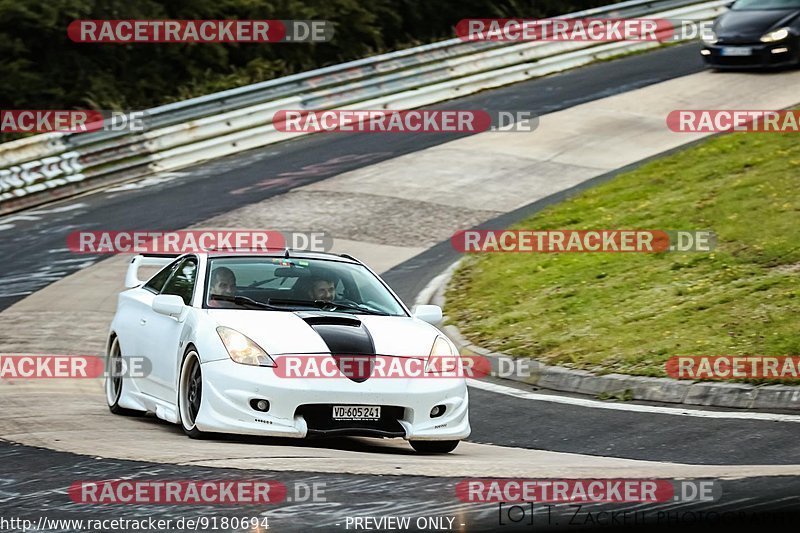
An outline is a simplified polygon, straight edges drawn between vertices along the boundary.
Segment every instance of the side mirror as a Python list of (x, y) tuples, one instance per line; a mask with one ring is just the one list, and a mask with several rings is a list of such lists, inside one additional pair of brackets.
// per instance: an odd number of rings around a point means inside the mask
[(414, 317), (430, 324), (436, 324), (442, 321), (443, 315), (441, 307), (434, 305), (419, 305), (414, 308), (412, 313)]
[(164, 315), (175, 317), (179, 317), (183, 311), (185, 305), (183, 300), (180, 296), (174, 295), (156, 295), (152, 302), (152, 309), (157, 313)]

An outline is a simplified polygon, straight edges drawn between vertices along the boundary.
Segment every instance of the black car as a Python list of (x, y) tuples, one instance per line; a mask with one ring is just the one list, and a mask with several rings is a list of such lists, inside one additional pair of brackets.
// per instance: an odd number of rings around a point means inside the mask
[(707, 64), (714, 68), (748, 68), (789, 66), (800, 63), (800, 0), (739, 0), (732, 4), (731, 9), (716, 20), (712, 28), (712, 32), (703, 37), (704, 47), (701, 52)]

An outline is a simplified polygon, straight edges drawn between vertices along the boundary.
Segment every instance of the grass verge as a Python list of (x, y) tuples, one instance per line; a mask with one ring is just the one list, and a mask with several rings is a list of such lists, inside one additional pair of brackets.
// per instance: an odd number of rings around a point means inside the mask
[(800, 355), (800, 208), (800, 143), (797, 135), (744, 133), (717, 137), (702, 144), (650, 163), (547, 209), (513, 227), (517, 229), (655, 229), (710, 230), (718, 234), (718, 245), (713, 253), (612, 254), (488, 254), (468, 257), (455, 273), (446, 293), (448, 317), (472, 343), (511, 355), (532, 356), (546, 363), (604, 373), (613, 372), (664, 377), (664, 362), (674, 355)]

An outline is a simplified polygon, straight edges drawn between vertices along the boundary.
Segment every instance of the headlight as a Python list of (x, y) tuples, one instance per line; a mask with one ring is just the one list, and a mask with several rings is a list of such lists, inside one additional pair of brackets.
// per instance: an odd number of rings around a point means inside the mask
[(425, 373), (452, 373), (460, 370), (460, 358), (458, 353), (453, 349), (448, 341), (441, 336), (437, 336), (434, 342), (426, 364)]
[(458, 355), (452, 348), (450, 344), (446, 339), (441, 336), (437, 336), (431, 349), (430, 356), (453, 356)]
[(247, 365), (258, 366), (275, 367), (276, 365), (273, 359), (264, 350), (248, 337), (237, 331), (231, 328), (220, 326), (217, 331), (231, 359), (235, 362)]
[(705, 44), (709, 44), (711, 45), (716, 44), (719, 40), (718, 36), (714, 31), (709, 29), (708, 31), (704, 31), (701, 36), (702, 40)]
[(760, 40), (765, 43), (769, 43), (781, 41), (789, 37), (790, 33), (788, 28), (783, 28), (776, 30), (772, 31), (762, 36)]

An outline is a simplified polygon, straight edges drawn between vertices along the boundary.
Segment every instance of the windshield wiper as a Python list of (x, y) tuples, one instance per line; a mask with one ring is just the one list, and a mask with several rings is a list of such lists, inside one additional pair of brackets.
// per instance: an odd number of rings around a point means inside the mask
[(280, 299), (269, 299), (268, 303), (272, 305), (293, 305), (314, 307), (319, 309), (323, 309), (328, 306), (332, 306), (343, 309), (347, 309), (357, 311), (363, 314), (377, 315), (384, 316), (390, 316), (386, 313), (369, 308), (361, 307), (360, 306), (323, 300), (302, 300)]
[(250, 306), (262, 309), (279, 310), (283, 311), (285, 309), (271, 305), (268, 303), (260, 302), (244, 296), (211, 295), (209, 299), (229, 301), (242, 306)]
[(327, 304), (331, 304), (340, 308), (354, 310), (358, 311), (365, 314), (377, 315), (384, 316), (389, 316), (387, 313), (375, 310), (370, 308), (362, 307), (358, 305), (353, 305), (341, 303), (333, 302), (324, 302)]

